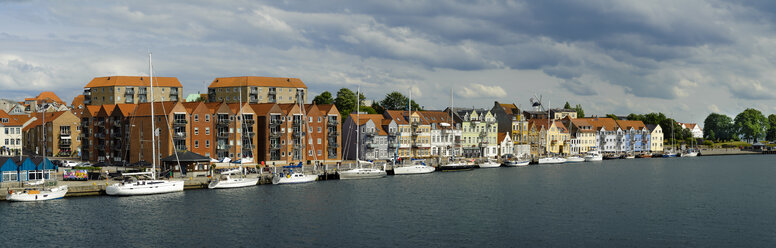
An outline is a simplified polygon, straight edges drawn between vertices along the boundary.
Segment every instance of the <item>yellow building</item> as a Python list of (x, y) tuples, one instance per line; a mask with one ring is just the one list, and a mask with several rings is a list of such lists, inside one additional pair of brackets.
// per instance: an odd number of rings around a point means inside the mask
[(649, 124), (645, 126), (649, 130), (650, 134), (650, 138), (649, 136), (650, 141), (649, 144), (650, 144), (649, 151), (652, 152), (663, 152), (664, 147), (663, 146), (664, 138), (664, 134), (662, 129), (660, 125), (653, 125)]
[(529, 125), (536, 127), (539, 132), (540, 138), (540, 142), (538, 147), (540, 151), (546, 154), (562, 154), (566, 155), (569, 154), (569, 146), (570, 136), (568, 130), (560, 121), (549, 121), (546, 119), (533, 119), (529, 121)]
[(570, 134), (571, 141), (570, 150), (569, 148), (571, 154), (583, 154), (589, 151), (597, 149), (598, 142), (595, 128), (593, 123), (590, 122), (586, 119), (575, 119), (567, 118), (562, 121), (568, 127)]
[(244, 102), (255, 103), (276, 103), (280, 104), (291, 103), (307, 102), (306, 86), (300, 79), (296, 78), (264, 77), (250, 76), (244, 76), (240, 77), (228, 77), (216, 78), (208, 87), (208, 102), (219, 102), (236, 103), (241, 100)]

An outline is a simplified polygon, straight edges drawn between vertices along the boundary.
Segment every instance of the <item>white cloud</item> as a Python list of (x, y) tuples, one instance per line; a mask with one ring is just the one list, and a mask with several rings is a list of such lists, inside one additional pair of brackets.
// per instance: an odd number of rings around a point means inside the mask
[(454, 94), (464, 98), (490, 98), (492, 99), (506, 97), (506, 91), (502, 87), (498, 86), (490, 86), (477, 83), (473, 83), (473, 84), (459, 88), (460, 90)]

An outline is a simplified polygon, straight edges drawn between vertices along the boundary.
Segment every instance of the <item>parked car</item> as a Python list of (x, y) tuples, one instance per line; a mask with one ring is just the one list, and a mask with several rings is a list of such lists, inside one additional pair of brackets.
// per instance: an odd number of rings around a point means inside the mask
[(90, 167), (93, 165), (89, 162), (84, 162), (79, 164), (78, 165), (78, 166), (83, 167)]
[(74, 167), (79, 165), (79, 163), (75, 161), (72, 161), (64, 160), (61, 162), (61, 166), (64, 167)]

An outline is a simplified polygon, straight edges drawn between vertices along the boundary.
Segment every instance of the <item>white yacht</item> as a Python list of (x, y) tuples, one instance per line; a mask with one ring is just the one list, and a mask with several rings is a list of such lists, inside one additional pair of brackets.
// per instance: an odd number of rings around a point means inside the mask
[(496, 168), (501, 166), (502, 165), (492, 159), (488, 159), (478, 164), (479, 168)]
[(577, 155), (573, 155), (566, 158), (566, 160), (567, 163), (573, 163), (584, 162), (586, 161), (584, 157)]
[(435, 168), (427, 165), (421, 160), (414, 160), (412, 161), (412, 165), (400, 166), (394, 167), (394, 174), (397, 175), (401, 175), (422, 174), (431, 173), (435, 171)]
[[(272, 184), (292, 184), (313, 182), (317, 180), (318, 176), (316, 175), (304, 175), (301, 161), (298, 165), (285, 166), (282, 168), (288, 169), (288, 172), (283, 172), (273, 175)], [(299, 168), (303, 171), (294, 171), (293, 167), (294, 168)]]
[(540, 158), (538, 161), (539, 164), (558, 164), (567, 162), (566, 158), (554, 157), (548, 157), (544, 158)]
[[(372, 167), (374, 164), (372, 162), (364, 161), (360, 160), (357, 155), (356, 162), (356, 168), (340, 172), (339, 173), (340, 179), (364, 179), (379, 178), (387, 176), (387, 174), (384, 167), (382, 170), (373, 168)], [(356, 154), (360, 154), (359, 152), (360, 140), (360, 130), (361, 128), (358, 123), (356, 126)], [(357, 111), (357, 119), (360, 119), (360, 104), (356, 104), (357, 106), (356, 113)], [(360, 96), (360, 86), (357, 90), (356, 99), (356, 103), (361, 103), (357, 96)], [(362, 168), (361, 164), (369, 164), (371, 168)]]
[(208, 188), (212, 189), (235, 188), (253, 186), (257, 185), (259, 178), (253, 178), (239, 177), (233, 178), (232, 175), (237, 174), (242, 174), (242, 170), (236, 169), (221, 173), (221, 177), (213, 180), (208, 184)]
[(26, 189), (20, 192), (9, 191), (9, 193), (6, 197), (6, 200), (11, 201), (23, 202), (48, 200), (59, 199), (64, 197), (68, 191), (67, 185), (63, 185), (57, 187), (46, 189), (39, 190), (35, 189)]
[[(143, 195), (179, 192), (183, 191), (184, 185), (184, 181), (180, 180), (156, 180), (156, 159), (152, 159), (152, 169), (150, 172), (130, 173), (125, 173), (121, 176), (129, 176), (150, 175), (152, 179), (145, 179), (139, 180), (134, 177), (128, 177), (122, 182), (106, 186), (106, 192), (108, 195), (119, 196), (126, 196)], [(152, 114), (151, 117), (156, 118), (154, 115), (154, 89), (153, 80), (154, 82), (151, 54), (149, 54), (150, 88), (150, 109)], [(152, 158), (156, 158), (157, 156), (155, 135), (150, 135), (151, 137)], [(154, 121), (151, 121), (151, 130), (156, 130)]]
[(592, 161), (602, 161), (603, 159), (603, 155), (602, 157), (601, 153), (596, 150), (591, 150), (593, 151), (588, 151), (584, 157), (585, 161), (589, 162)]

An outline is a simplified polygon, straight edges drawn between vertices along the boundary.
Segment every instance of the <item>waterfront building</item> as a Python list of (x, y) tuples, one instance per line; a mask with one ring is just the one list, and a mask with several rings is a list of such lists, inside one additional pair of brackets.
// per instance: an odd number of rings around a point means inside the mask
[(22, 129), (34, 121), (35, 120), (25, 115), (11, 115), (0, 109), (0, 156), (13, 156), (18, 155), (22, 152), (24, 136), (22, 134)]
[(325, 104), (321, 105), (317, 105), (324, 119), (325, 125), (325, 134), (324, 145), (326, 153), (324, 160), (324, 164), (335, 164), (341, 161), (342, 156), (341, 141), (341, 119), (339, 111), (334, 104)]
[(84, 88), (84, 99), (83, 103), (86, 105), (95, 105), (129, 103), (133, 104), (151, 102), (149, 89), (154, 89), (153, 94), (156, 102), (167, 101), (177, 102), (182, 100), (182, 86), (176, 77), (154, 77), (153, 82), (153, 88), (150, 87), (150, 81), (149, 77), (139, 76), (110, 76), (108, 77), (97, 77), (91, 80)]
[(530, 146), (530, 155), (533, 157), (538, 157), (546, 153), (546, 125), (541, 123), (546, 123), (546, 119), (543, 121), (539, 121), (543, 119), (529, 119), (528, 122), (528, 138), (527, 140)]
[(703, 138), (703, 131), (701, 127), (698, 124), (694, 123), (678, 123), (680, 127), (681, 127), (684, 129), (688, 129), (691, 133), (693, 138)]
[(256, 124), (257, 132), (256, 156), (254, 160), (258, 163), (264, 162), (267, 165), (285, 165), (287, 161), (281, 160), (281, 149), (285, 153), (284, 147), (280, 147), (282, 142), (285, 146), (286, 139), (281, 133), (281, 128), (285, 129), (285, 116), (283, 110), (276, 104), (250, 104), (257, 118)]
[(130, 144), (132, 141), (129, 136), (130, 132), (130, 127), (135, 123), (132, 123), (130, 118), (136, 109), (135, 104), (116, 104), (106, 122), (106, 126), (110, 125), (107, 137), (109, 150), (106, 153), (108, 156), (106, 160), (114, 164), (123, 165), (129, 163)]
[(460, 141), (460, 132), (456, 132), (453, 121), (449, 113), (442, 111), (417, 111), (420, 115), (430, 126), (430, 157), (437, 158), (444, 158), (453, 156), (456, 145), (456, 139)]
[(221, 102), (234, 103), (239, 101), (242, 95), (242, 102), (255, 103), (276, 103), (280, 104), (297, 103), (303, 103), (307, 102), (307, 87), (300, 79), (296, 78), (264, 77), (252, 76), (244, 76), (240, 77), (226, 77), (216, 78), (208, 87), (208, 101), (213, 102)]
[(570, 135), (571, 140), (570, 145), (570, 154), (584, 154), (589, 151), (597, 149), (599, 143), (597, 134), (593, 124), (592, 124), (585, 119), (571, 119), (569, 116), (561, 121), (568, 127)]
[(498, 125), (494, 116), (488, 110), (482, 109), (470, 109), (456, 108), (455, 112), (457, 116), (456, 122), (461, 122), (461, 141), (464, 157), (474, 158), (481, 157), (498, 157), (497, 142)]
[(31, 98), (25, 98), (25, 101), (23, 102), (24, 110), (13, 110), (13, 114), (28, 114), (38, 112), (53, 112), (64, 111), (68, 110), (66, 103), (59, 98), (56, 94), (50, 91), (43, 91), (38, 96)]
[[(60, 111), (54, 112), (38, 113), (33, 115), (35, 120), (22, 129), (23, 135), (23, 146), (26, 151), (30, 151), (35, 154), (42, 155), (44, 150), (43, 147), (45, 139), (46, 156), (53, 157), (73, 157), (78, 156), (80, 148), (80, 119), (70, 111)], [(45, 127), (45, 138), (43, 131)]]
[(591, 124), (596, 132), (598, 140), (598, 148), (601, 153), (615, 154), (616, 153), (622, 152), (622, 147), (625, 139), (623, 130), (619, 128), (614, 119), (610, 118), (604, 118), (595, 117), (591, 118), (584, 118), (587, 122)]
[[(343, 139), (344, 151), (343, 149), (344, 159), (351, 160), (359, 159), (362, 160), (383, 160), (393, 158), (394, 151), (389, 151), (389, 140), (388, 132), (384, 129), (383, 120), (387, 120), (383, 115), (377, 114), (359, 114), (351, 113), (346, 120), (342, 127), (344, 131), (342, 141)], [(405, 140), (408, 149), (409, 147), (409, 139)], [(386, 126), (393, 128), (390, 123)], [(358, 133), (356, 130), (358, 127)], [(356, 152), (358, 149), (358, 155)]]
[(413, 111), (409, 117), (412, 130), (411, 129), (412, 141), (412, 158), (429, 158), (431, 155), (430, 147), (431, 149), (431, 123), (426, 120), (420, 113), (420, 111)]
[(663, 151), (664, 135), (663, 131), (660, 125), (650, 124), (649, 124), (645, 126), (649, 132), (649, 146), (648, 151), (653, 152), (661, 152)]
[(325, 156), (324, 152), (325, 148), (324, 140), (326, 139), (324, 117), (316, 104), (304, 104), (305, 111), (304, 113), (307, 119), (306, 126), (302, 128), (307, 131), (306, 132), (307, 147), (305, 147), (306, 151), (306, 159), (308, 163), (317, 164), (323, 162)]
[(407, 111), (393, 110), (386, 110), (383, 114), (383, 119), (389, 119), (395, 122), (397, 126), (398, 132), (393, 135), (398, 143), (398, 149), (391, 154), (397, 153), (399, 158), (407, 159), (411, 158), (412, 154), (410, 152), (413, 142), (413, 130), (411, 125), (407, 116)]
[(621, 145), (621, 151), (628, 153), (639, 153), (644, 151), (648, 140), (646, 137), (649, 132), (646, 127), (642, 121), (620, 120), (616, 120), (618, 127), (623, 130), (624, 134), (624, 141)]
[(101, 105), (86, 105), (82, 110), (73, 110), (76, 116), (80, 116), (80, 120), (81, 132), (80, 136), (81, 146), (81, 155), (80, 153), (81, 160), (96, 162), (98, 161), (98, 155), (97, 148), (95, 145), (97, 141), (97, 133), (104, 133), (104, 131), (99, 131), (103, 124), (98, 125), (96, 116), (102, 107)]
[(498, 124), (498, 132), (506, 132), (510, 133), (511, 139), (515, 145), (527, 144), (528, 123), (525, 117), (517, 107), (515, 104), (502, 104), (496, 101), (493, 108), (489, 111), (496, 117)]
[(511, 137), (511, 133), (509, 132), (499, 132), (497, 142), (498, 140), (498, 148), (499, 152), (498, 154), (499, 158), (505, 158), (503, 157), (513, 156), (515, 151), (515, 145), (512, 140)]
[[(167, 102), (154, 102), (154, 117), (152, 120), (151, 103), (141, 103), (135, 105), (135, 109), (131, 114), (129, 122), (132, 123), (129, 128), (130, 136), (130, 140), (135, 141), (130, 143), (129, 161), (127, 163), (135, 163), (141, 161), (151, 163), (152, 159), (156, 160), (156, 164), (160, 164), (160, 159), (172, 155), (177, 151), (187, 150), (186, 141), (188, 138), (188, 126), (186, 109), (181, 102), (165, 101)], [(151, 121), (153, 121), (157, 131), (156, 141), (157, 157), (153, 158), (152, 146), (149, 142), (152, 136), (155, 132), (151, 128)]]
[(570, 136), (568, 130), (561, 121), (550, 121), (546, 119), (529, 119), (529, 125), (536, 129), (532, 131), (539, 134), (540, 138), (534, 138), (538, 143), (536, 144), (538, 155), (545, 154), (562, 154), (566, 155), (570, 153), (569, 146)]

